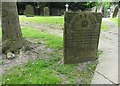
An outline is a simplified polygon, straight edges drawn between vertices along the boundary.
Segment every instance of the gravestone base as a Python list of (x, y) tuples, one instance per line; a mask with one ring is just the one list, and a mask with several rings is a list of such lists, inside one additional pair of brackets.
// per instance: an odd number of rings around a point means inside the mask
[(34, 17), (34, 15), (32, 14), (26, 14), (26, 17)]
[[(90, 61), (93, 61), (98, 59), (97, 53), (97, 49), (96, 52), (93, 53), (94, 52), (92, 51), (86, 54), (89, 56), (83, 56), (82, 57), (83, 53), (85, 55), (85, 52), (87, 51), (83, 51), (81, 55), (80, 52), (72, 54), (71, 52), (72, 55), (71, 56), (67, 55), (65, 56), (69, 58), (64, 58), (64, 64), (73, 64), (82, 63)], [(90, 56), (89, 55), (91, 54), (92, 53), (94, 54)], [(72, 57), (72, 61), (71, 59)], [(74, 55), (74, 56), (73, 57), (73, 55)], [(79, 58), (79, 59), (78, 60), (78, 58)]]
[(102, 19), (102, 15), (101, 13), (89, 12), (66, 12), (65, 15), (65, 21), (64, 28), (65, 26), (64, 33), (64, 63), (67, 64), (73, 64), (85, 62), (95, 60), (98, 58), (97, 54), (98, 50), (98, 46), (100, 33), (101, 23)]

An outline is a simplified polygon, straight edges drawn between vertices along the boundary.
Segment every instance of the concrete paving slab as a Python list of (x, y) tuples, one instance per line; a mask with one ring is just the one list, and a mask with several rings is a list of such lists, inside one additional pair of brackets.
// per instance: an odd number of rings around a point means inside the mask
[[(99, 50), (102, 50), (103, 52), (101, 56), (99, 58), (99, 64), (97, 66), (96, 71), (95, 73), (92, 81), (91, 84), (112, 84), (110, 83), (114, 84), (118, 84), (118, 27), (113, 24), (108, 20), (110, 19), (103, 19), (104, 22), (105, 20), (107, 27), (108, 25), (109, 31), (104, 31), (106, 32), (102, 31), (101, 33), (99, 46)], [(99, 73), (96, 73), (97, 72)]]
[[(105, 78), (101, 75), (96, 72), (95, 72), (94, 76), (98, 76), (96, 77), (94, 77), (91, 83), (92, 84), (94, 84), (90, 86), (93, 86), (95, 84), (109, 84), (113, 84), (113, 83), (109, 81), (109, 80)], [(101, 82), (102, 82), (103, 83), (101, 83)]]

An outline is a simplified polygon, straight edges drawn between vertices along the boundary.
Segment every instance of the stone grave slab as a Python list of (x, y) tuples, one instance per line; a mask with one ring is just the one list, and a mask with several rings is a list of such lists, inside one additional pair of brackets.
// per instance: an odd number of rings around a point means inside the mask
[(120, 7), (117, 14), (117, 17), (120, 18)]
[(29, 5), (25, 6), (25, 11), (24, 12), (27, 18), (28, 17), (33, 17), (34, 15), (34, 9), (32, 5)]
[(103, 6), (99, 6), (97, 9), (97, 12), (99, 12), (103, 13)]
[(116, 17), (118, 13), (119, 9), (119, 7), (120, 6), (116, 5), (113, 10), (112, 18)]
[(49, 16), (49, 8), (48, 7), (44, 7), (44, 16)]
[(89, 12), (66, 12), (65, 14), (65, 18), (64, 22), (65, 20), (64, 29), (64, 63), (67, 64), (71, 64), (84, 62), (91, 61), (97, 59), (97, 55), (98, 47), (100, 32), (101, 25), (102, 15), (101, 13)]
[(97, 7), (95, 6), (96, 7), (92, 7), (91, 11), (93, 12), (97, 12)]

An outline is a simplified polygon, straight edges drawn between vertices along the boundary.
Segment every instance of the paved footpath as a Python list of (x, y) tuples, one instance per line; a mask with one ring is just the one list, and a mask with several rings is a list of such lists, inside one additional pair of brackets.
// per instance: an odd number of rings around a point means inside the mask
[(118, 26), (114, 24), (107, 18), (103, 18), (102, 21), (106, 23), (106, 24), (109, 29), (108, 31), (102, 31), (100, 37), (99, 50), (101, 50), (104, 52), (100, 55), (99, 60), (99, 64), (98, 64), (94, 74), (93, 79), (91, 83), (92, 84), (110, 84), (117, 85), (118, 83)]

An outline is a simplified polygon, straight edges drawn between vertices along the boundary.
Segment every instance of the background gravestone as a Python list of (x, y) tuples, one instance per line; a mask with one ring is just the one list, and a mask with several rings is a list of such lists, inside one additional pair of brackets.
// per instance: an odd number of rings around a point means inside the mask
[(48, 7), (44, 7), (44, 16), (49, 16), (49, 8)]
[(0, 18), (1, 20), (2, 10), (2, 2), (0, 0)]
[(97, 12), (103, 13), (101, 14), (104, 15), (104, 11), (103, 6), (99, 6), (97, 9)]
[(89, 12), (66, 12), (65, 15), (65, 21), (64, 28), (65, 26), (64, 33), (64, 62), (65, 64), (76, 63), (84, 62), (93, 60), (97, 59), (97, 55), (99, 39), (101, 25), (102, 15), (101, 13)]
[(103, 6), (99, 6), (97, 9), (97, 12), (103, 13)]
[(34, 9), (32, 5), (28, 5), (26, 6), (25, 7), (25, 11), (24, 12), (27, 17), (33, 17), (34, 15)]
[(113, 5), (111, 5), (110, 8), (110, 18), (112, 18), (113, 12), (115, 6)]
[(92, 7), (91, 11), (93, 12), (97, 12), (97, 7), (95, 6), (96, 7)]
[(119, 7), (120, 6), (116, 5), (113, 10), (112, 18), (116, 17), (119, 9)]
[(117, 18), (118, 16), (120, 19), (120, 7), (117, 14)]

